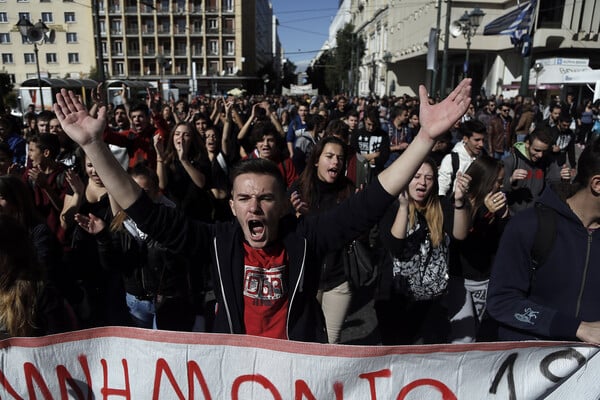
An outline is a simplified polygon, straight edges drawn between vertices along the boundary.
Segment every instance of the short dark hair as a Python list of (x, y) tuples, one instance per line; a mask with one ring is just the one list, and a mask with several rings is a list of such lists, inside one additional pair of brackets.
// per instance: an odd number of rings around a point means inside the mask
[(144, 115), (148, 116), (150, 113), (150, 111), (147, 105), (143, 103), (139, 102), (137, 102), (130, 107), (129, 111), (129, 115), (130, 115), (134, 112), (141, 111)]
[(60, 152), (60, 144), (58, 136), (53, 134), (48, 133), (46, 134), (35, 135), (29, 139), (29, 143), (35, 143), (42, 152), (46, 150), (50, 152), (49, 158), (55, 159)]
[(55, 118), (56, 118), (56, 116), (53, 112), (46, 110), (42, 111), (37, 115), (37, 121), (49, 121)]
[(581, 154), (577, 164), (577, 173), (573, 182), (575, 185), (577, 190), (584, 188), (588, 185), (590, 179), (595, 175), (600, 175), (600, 140), (596, 138), (588, 145), (585, 148)]
[(543, 126), (538, 128), (537, 128), (526, 137), (525, 141), (530, 144), (536, 139), (547, 145), (551, 146), (554, 141), (554, 137), (549, 128)]
[(276, 181), (277, 187), (281, 194), (285, 194), (286, 188), (286, 184), (282, 174), (277, 165), (272, 161), (266, 159), (256, 158), (242, 160), (233, 167), (230, 174), (230, 178), (232, 186), (238, 176), (245, 174), (251, 174), (266, 175), (274, 177)]
[(472, 137), (473, 133), (485, 134), (487, 130), (485, 125), (480, 121), (476, 119), (473, 119), (466, 121), (461, 124), (459, 130), (462, 137), (466, 137), (468, 138)]
[(159, 179), (157, 173), (153, 169), (149, 168), (147, 164), (143, 162), (139, 162), (132, 167), (128, 169), (129, 175), (133, 177), (142, 176), (147, 178), (158, 191), (159, 187)]
[(391, 107), (390, 114), (390, 118), (389, 116), (390, 121), (393, 121), (397, 116), (402, 114), (405, 110), (406, 111), (408, 112), (408, 108), (406, 106), (402, 105), (398, 106), (395, 106)]
[(325, 131), (325, 137), (329, 136), (338, 135), (342, 137), (343, 141), (347, 141), (349, 136), (349, 128), (347, 124), (343, 121), (338, 119), (333, 119), (335, 120), (330, 121)]

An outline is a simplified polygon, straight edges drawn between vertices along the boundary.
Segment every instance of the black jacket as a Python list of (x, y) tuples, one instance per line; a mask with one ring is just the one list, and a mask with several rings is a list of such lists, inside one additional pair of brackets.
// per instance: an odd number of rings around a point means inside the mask
[[(393, 199), (377, 181), (363, 191), (351, 197), (331, 211), (298, 219), (291, 215), (281, 218), (279, 229), (279, 238), (285, 246), (289, 261), (288, 276), (289, 301), (286, 328), (288, 338), (292, 340), (326, 342), (327, 338), (321, 309), (316, 299), (319, 280), (320, 260), (326, 253), (339, 248), (368, 229), (379, 220)], [(210, 258), (217, 305), (215, 332), (245, 334), (244, 319), (244, 300), (243, 296), (244, 270), (243, 232), (237, 221), (226, 223), (207, 224), (189, 219), (176, 210), (153, 204), (144, 193), (126, 212), (144, 232), (177, 253), (184, 253), (203, 264)]]

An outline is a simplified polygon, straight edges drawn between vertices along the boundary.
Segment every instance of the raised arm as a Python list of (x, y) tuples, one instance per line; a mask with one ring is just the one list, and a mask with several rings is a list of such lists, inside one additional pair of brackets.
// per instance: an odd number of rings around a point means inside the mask
[(447, 98), (440, 103), (433, 105), (429, 104), (426, 90), (424, 86), (419, 86), (421, 128), (417, 136), (397, 160), (377, 176), (385, 191), (394, 196), (398, 196), (406, 186), (433, 146), (435, 139), (445, 132), (465, 113), (470, 102), (471, 80), (467, 78), (462, 81)]
[(82, 147), (88, 157), (91, 161), (109, 193), (111, 193), (119, 205), (124, 208), (128, 208), (139, 197), (141, 189), (122, 168), (103, 141), (102, 136), (106, 123), (106, 107), (100, 107), (97, 118), (91, 117), (86, 108), (79, 100), (73, 92), (62, 89), (56, 97), (58, 102), (54, 104), (54, 111), (67, 135)]

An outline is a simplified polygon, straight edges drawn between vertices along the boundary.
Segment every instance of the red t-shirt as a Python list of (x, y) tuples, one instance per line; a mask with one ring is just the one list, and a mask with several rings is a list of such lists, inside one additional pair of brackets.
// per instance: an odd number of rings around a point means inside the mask
[(256, 249), (244, 242), (244, 294), (244, 322), (247, 334), (272, 338), (287, 339), (286, 326), (289, 298), (289, 289), (287, 285), (287, 272), (288, 257), (282, 243), (277, 243), (262, 249)]

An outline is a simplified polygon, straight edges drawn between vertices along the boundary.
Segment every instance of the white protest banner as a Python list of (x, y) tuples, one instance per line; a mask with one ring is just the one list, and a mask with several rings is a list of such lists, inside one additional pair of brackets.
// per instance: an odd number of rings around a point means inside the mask
[(551, 342), (486, 343), (465, 345), (401, 346), (392, 347), (328, 345), (293, 342), (238, 335), (179, 333), (128, 328), (99, 328), (40, 338), (15, 338), (0, 342), (0, 399), (7, 399), (239, 399), (284, 399), (305, 400), (328, 399), (342, 400), (353, 399), (539, 399), (597, 399), (600, 395), (600, 367), (597, 347), (581, 343)]

